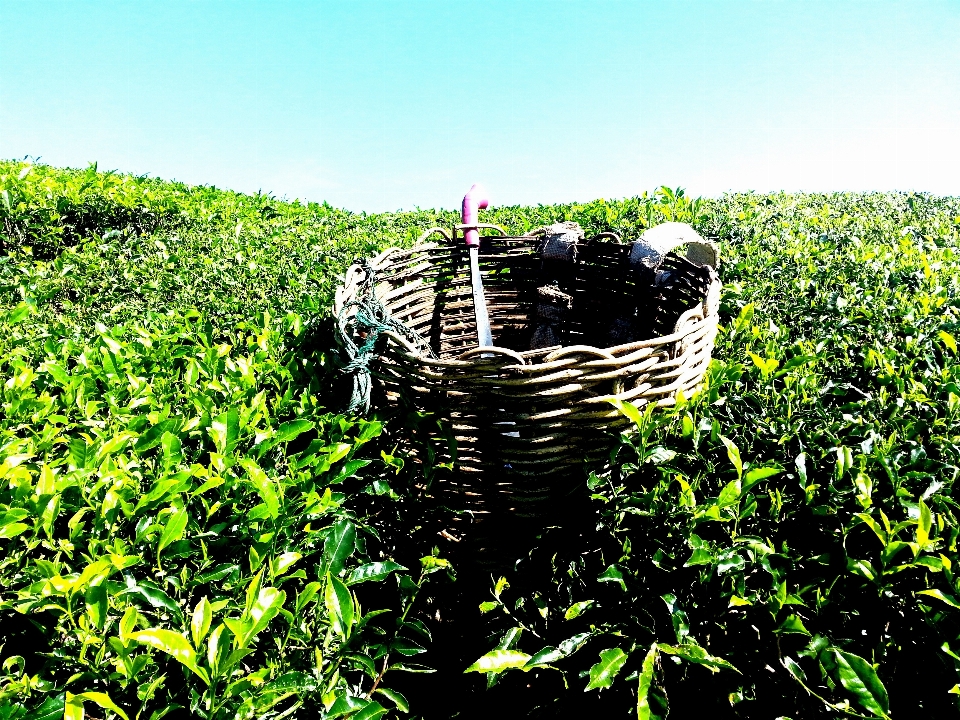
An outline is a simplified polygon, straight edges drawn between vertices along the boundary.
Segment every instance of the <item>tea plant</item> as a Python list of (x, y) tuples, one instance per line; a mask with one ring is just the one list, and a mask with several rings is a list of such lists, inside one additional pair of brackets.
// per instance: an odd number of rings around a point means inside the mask
[(532, 548), (515, 547), (516, 567), (497, 573), (483, 595), (472, 592), (488, 578), (455, 540), (432, 531), (439, 509), (421, 489), (432, 470), (405, 448), (405, 417), (344, 418), (325, 323), (338, 278), (351, 261), (391, 245), (410, 245), (424, 228), (458, 222), (455, 211), (370, 214), (103, 172), (2, 161), (0, 184), (0, 719), (104, 717), (376, 717), (410, 711), (431, 717), (618, 715), (757, 717), (900, 717), (921, 710), (938, 717), (957, 716), (960, 644), (956, 506), (952, 494), (958, 464), (957, 264), (960, 200), (915, 194), (735, 195), (696, 201), (669, 187), (626, 200), (493, 209), (483, 218), (518, 233), (564, 219), (629, 240), (664, 219), (688, 222), (722, 243), (722, 326), (705, 390), (667, 411), (620, 406), (635, 422), (605, 466), (592, 468), (571, 520), (543, 530)]
[[(302, 703), (373, 718), (387, 711), (374, 697), (405, 707), (405, 701), (383, 684), (384, 673), (404, 666), (387, 660), (416, 654), (425, 628), (406, 617), (417, 589), (443, 562), (430, 556), (415, 574), (388, 558), (378, 557), (376, 523), (346, 508), (344, 492), (363, 470), (367, 481), (390, 469), (382, 459), (364, 457), (365, 445), (380, 435), (381, 423), (331, 416), (317, 406), (316, 396), (299, 387), (281, 348), (284, 331), (297, 334), (297, 317), (241, 327), (230, 344), (212, 342), (210, 326), (196, 313), (183, 318), (156, 318), (142, 326), (103, 328), (87, 343), (47, 339), (42, 362), (32, 366), (12, 352), (5, 358), (0, 456), (4, 594), (5, 693), (30, 696), (64, 686), (67, 716), (87, 700), (124, 715), (159, 718), (181, 705), (204, 718), (262, 715), (272, 707), (289, 713)], [(399, 579), (396, 611), (361, 609), (362, 583), (384, 582)], [(42, 630), (14, 621), (10, 613), (42, 620)], [(18, 321), (11, 329), (29, 325), (29, 308)], [(18, 648), (39, 643), (27, 657)]]
[[(704, 392), (667, 412), (621, 406), (636, 423), (612, 458), (611, 469), (590, 476), (598, 533), (576, 542), (563, 529), (543, 535), (537, 548), (498, 584), (480, 610), (510, 639), (510, 654), (494, 649), (471, 667), (489, 674), (537, 670), (549, 665), (567, 673), (571, 687), (620, 693), (610, 704), (632, 707), (642, 718), (663, 717), (671, 703), (682, 717), (697, 708), (741, 716), (898, 716), (923, 708), (942, 716), (957, 714), (956, 648), (960, 631), (956, 504), (951, 493), (958, 469), (957, 438), (960, 433), (956, 328), (958, 314), (957, 217), (928, 204), (857, 198), (857, 207), (876, 200), (885, 213), (853, 215), (852, 198), (831, 199), (841, 206), (770, 205), (770, 198), (728, 198), (734, 219), (765, 212), (776, 235), (751, 216), (751, 237), (729, 239), (723, 328)], [(901, 228), (889, 218), (894, 207), (905, 215)], [(820, 232), (843, 223), (842, 236)]]

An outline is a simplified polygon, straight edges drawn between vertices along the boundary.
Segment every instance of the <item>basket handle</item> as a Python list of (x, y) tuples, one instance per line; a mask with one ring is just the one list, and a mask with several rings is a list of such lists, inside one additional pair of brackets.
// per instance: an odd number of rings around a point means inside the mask
[(588, 245), (596, 241), (604, 239), (612, 239), (617, 243), (621, 243), (622, 239), (620, 235), (611, 231), (605, 231), (607, 232), (602, 232), (592, 237), (585, 239), (583, 245)]
[(456, 239), (456, 233), (458, 230), (462, 232), (467, 230), (488, 228), (497, 230), (501, 236), (507, 236), (506, 230), (499, 226), (494, 224), (484, 223), (476, 223), (467, 225), (461, 224), (455, 225), (452, 232), (444, 228), (438, 227), (429, 228), (420, 235), (413, 247), (420, 247), (432, 234), (439, 234), (448, 242), (454, 242)]
[[(614, 239), (617, 243), (621, 242), (621, 238), (617, 233), (611, 232), (602, 232), (590, 238), (585, 238), (581, 244), (586, 245), (596, 240), (607, 238)], [(549, 228), (549, 226), (542, 226), (524, 233), (523, 238), (533, 238), (539, 236), (544, 235)]]
[(454, 226), (454, 232), (451, 240), (456, 240), (456, 231), (458, 230), (462, 231), (477, 230), (485, 228), (499, 230), (500, 235), (506, 237), (508, 232), (499, 225), (488, 223), (473, 223), (471, 224), (458, 224)]
[(707, 265), (716, 269), (719, 263), (719, 252), (715, 243), (705, 239), (688, 224), (676, 222), (666, 222), (646, 230), (631, 247), (630, 262), (634, 265), (640, 263), (651, 268), (658, 268), (666, 254), (683, 245), (688, 245), (687, 259), (699, 265)]
[(439, 227), (433, 227), (423, 232), (414, 244), (414, 247), (419, 247), (432, 235), (436, 233), (442, 235), (448, 242), (452, 241), (451, 234), (446, 229)]

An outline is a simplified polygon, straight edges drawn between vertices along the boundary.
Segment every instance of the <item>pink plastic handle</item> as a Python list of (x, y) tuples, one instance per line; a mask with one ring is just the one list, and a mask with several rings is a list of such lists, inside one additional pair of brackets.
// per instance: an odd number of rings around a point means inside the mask
[[(489, 204), (489, 199), (485, 189), (480, 184), (474, 184), (466, 194), (463, 199), (462, 206), (462, 224), (467, 225), (475, 225), (478, 221), (478, 213), (479, 209), (487, 208)], [(479, 246), (479, 233), (477, 229), (468, 229), (464, 231), (465, 242), (469, 246)]]

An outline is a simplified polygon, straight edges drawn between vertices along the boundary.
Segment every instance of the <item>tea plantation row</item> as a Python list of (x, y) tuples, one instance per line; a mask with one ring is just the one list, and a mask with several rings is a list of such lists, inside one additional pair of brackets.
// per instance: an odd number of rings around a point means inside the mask
[(2, 162), (0, 180), (0, 718), (290, 717), (562, 717), (574, 715), (770, 718), (956, 716), (960, 661), (956, 481), (960, 419), (958, 348), (960, 200), (915, 194), (737, 195), (695, 202), (668, 188), (627, 200), (492, 210), (483, 218), (518, 233), (558, 220), (575, 220), (592, 232), (613, 230), (629, 241), (660, 220), (687, 221), (722, 243), (722, 327), (705, 391), (660, 414), (622, 407), (637, 422), (606, 466), (594, 469), (575, 496), (576, 512), (515, 547), (513, 567), (489, 576), (453, 538), (434, 533), (436, 508), (417, 482), (428, 469), (404, 453), (406, 419), (343, 417), (327, 321), (333, 292), (349, 261), (391, 245), (410, 245), (424, 228), (457, 222), (453, 212), (423, 211), (370, 215), (119, 174)]

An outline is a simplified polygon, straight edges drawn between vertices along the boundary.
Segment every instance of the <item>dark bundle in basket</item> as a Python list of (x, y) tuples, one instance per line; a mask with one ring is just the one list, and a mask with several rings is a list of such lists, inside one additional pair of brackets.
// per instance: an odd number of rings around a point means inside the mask
[[(483, 496), (500, 486), (511, 503), (533, 501), (550, 492), (550, 475), (608, 453), (614, 432), (630, 423), (611, 402), (672, 404), (680, 391), (688, 395), (703, 381), (716, 334), (720, 287), (716, 246), (682, 223), (666, 223), (646, 231), (636, 243), (624, 244), (610, 232), (588, 240), (574, 223), (562, 223), (519, 237), (491, 236), (481, 238), (480, 263), (494, 347), (478, 348), (467, 250), (454, 232), (431, 228), (411, 250), (390, 249), (349, 269), (335, 302), (341, 340), (358, 380), (354, 409), (369, 401), (361, 387), (370, 372), (375, 403), (404, 403), (437, 419), (434, 448), (439, 460), (454, 463), (460, 484), (474, 485)], [(444, 237), (442, 242), (427, 242), (435, 233)], [(685, 256), (673, 251), (686, 244)]]

